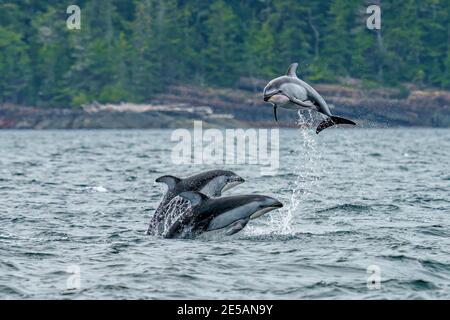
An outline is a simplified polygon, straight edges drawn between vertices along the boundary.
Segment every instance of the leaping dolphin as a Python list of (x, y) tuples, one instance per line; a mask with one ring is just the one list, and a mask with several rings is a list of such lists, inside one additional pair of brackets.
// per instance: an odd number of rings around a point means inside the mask
[(191, 236), (210, 231), (224, 229), (226, 235), (232, 235), (240, 231), (246, 226), (250, 219), (254, 219), (270, 211), (283, 207), (282, 203), (275, 199), (267, 196), (259, 195), (241, 195), (218, 198), (210, 198), (203, 194), (198, 192), (189, 191), (181, 193), (179, 196), (188, 200), (191, 204), (191, 208), (176, 220), (172, 224), (164, 236), (167, 238)]
[(156, 182), (165, 183), (168, 188), (166, 193), (151, 219), (147, 233), (154, 235), (163, 233), (165, 228), (164, 223), (165, 222), (166, 206), (176, 197), (181, 193), (188, 191), (199, 191), (211, 197), (217, 197), (221, 196), (221, 193), (231, 188), (244, 182), (245, 180), (241, 177), (230, 171), (220, 170), (211, 170), (183, 179), (169, 175), (162, 176), (156, 179)]
[(273, 104), (274, 110), (274, 115), (277, 122), (277, 107), (280, 107), (288, 109), (295, 109), (306, 108), (315, 110), (329, 117), (320, 123), (316, 130), (316, 134), (327, 128), (336, 124), (346, 124), (357, 125), (353, 121), (332, 115), (327, 104), (317, 91), (308, 84), (297, 77), (296, 72), (298, 65), (297, 63), (292, 63), (289, 68), (286, 75), (274, 79), (269, 82), (264, 89), (264, 100)]

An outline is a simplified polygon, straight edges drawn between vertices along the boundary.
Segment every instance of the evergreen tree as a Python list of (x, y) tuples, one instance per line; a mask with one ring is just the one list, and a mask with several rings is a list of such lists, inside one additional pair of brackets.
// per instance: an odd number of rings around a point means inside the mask
[(130, 64), (131, 72), (131, 84), (138, 101), (141, 101), (146, 98), (158, 87), (158, 76), (155, 64), (156, 48), (151, 40), (154, 36), (151, 13), (153, 8), (151, 4), (150, 0), (145, 0), (139, 2), (136, 6), (135, 19), (132, 24), (131, 49), (131, 60)]
[(360, 5), (356, 2), (344, 0), (333, 0), (329, 8), (328, 23), (325, 31), (324, 54), (328, 68), (333, 70), (334, 74), (346, 76), (350, 74), (350, 68), (355, 47), (354, 42), (354, 32), (357, 9)]
[(202, 51), (205, 57), (205, 77), (208, 81), (222, 85), (230, 85), (236, 80), (239, 68), (244, 64), (242, 53), (242, 44), (239, 40), (241, 32), (239, 26), (239, 22), (237, 17), (230, 6), (223, 1), (219, 0), (212, 3), (209, 9), (209, 13), (204, 25), (207, 32), (207, 42), (205, 47)]
[(269, 21), (265, 21), (261, 22), (255, 19), (248, 33), (247, 40), (245, 44), (246, 62), (247, 69), (250, 77), (256, 77), (260, 76), (269, 77), (276, 73), (276, 53), (275, 40), (270, 25)]
[(384, 32), (385, 45), (389, 55), (385, 78), (390, 82), (408, 79), (411, 80), (423, 80), (421, 75), (424, 71), (421, 65), (421, 55), (423, 47), (421, 44), (422, 35), (422, 31), (420, 27), (419, 6), (415, 0), (404, 0), (404, 1), (392, 3), (383, 10), (384, 14), (384, 28), (390, 32)]
[(19, 103), (26, 103), (24, 97), (31, 92), (29, 92), (29, 86), (31, 82), (31, 71), (29, 67), (29, 57), (27, 53), (27, 48), (26, 44), (23, 40), (23, 36), (19, 33), (0, 27), (0, 87), (1, 97), (0, 101), (4, 102)]
[[(310, 81), (335, 82), (339, 76), (348, 76), (380, 84), (398, 85), (409, 82), (422, 86), (450, 88), (450, 0), (369, 1), (321, 0), (310, 2), (294, 0), (262, 0), (256, 1), (226, 0), (124, 0), (75, 1), (81, 7), (81, 30), (68, 30), (65, 25), (67, 4), (56, 0), (42, 1), (20, 1), (0, 0), (0, 102), (58, 107), (78, 106), (91, 102), (147, 101), (157, 92), (165, 89), (168, 85), (189, 83), (210, 86), (232, 86), (242, 76), (267, 79), (284, 71), (290, 62), (300, 62), (300, 75)], [(382, 30), (366, 29), (367, 5), (379, 3), (382, 10)]]

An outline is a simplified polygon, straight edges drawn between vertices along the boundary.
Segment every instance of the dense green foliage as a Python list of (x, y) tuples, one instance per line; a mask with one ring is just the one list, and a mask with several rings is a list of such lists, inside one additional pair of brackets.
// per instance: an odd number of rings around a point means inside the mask
[[(381, 1), (382, 15), (382, 28), (380, 32), (366, 29), (366, 6), (377, 1), (327, 0), (308, 1), (296, 0), (209, 0), (117, 0), (65, 1), (0, 0), (0, 102), (7, 102), (48, 106), (76, 106), (94, 100), (102, 102), (143, 101), (151, 99), (152, 95), (171, 83), (189, 83), (212, 86), (233, 86), (240, 77), (269, 78), (284, 72), (290, 62), (300, 62), (299, 74), (311, 81), (335, 81), (337, 76), (347, 76), (362, 79), (370, 85), (394, 85), (404, 82), (450, 89), (450, 0), (423, 0)], [(76, 3), (81, 9), (81, 30), (68, 30), (66, 26), (66, 7)]]

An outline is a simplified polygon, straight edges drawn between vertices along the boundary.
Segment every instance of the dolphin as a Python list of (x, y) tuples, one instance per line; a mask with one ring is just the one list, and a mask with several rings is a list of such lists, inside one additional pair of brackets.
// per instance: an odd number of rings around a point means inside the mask
[(226, 235), (232, 235), (242, 230), (251, 219), (255, 219), (268, 212), (283, 207), (282, 203), (271, 197), (260, 195), (240, 195), (217, 198), (211, 198), (199, 192), (191, 191), (180, 193), (179, 196), (189, 201), (191, 205), (190, 210), (188, 210), (175, 221), (172, 224), (165, 235), (166, 238), (181, 237), (196, 235), (206, 232), (217, 230), (224, 230)]
[(293, 109), (308, 108), (319, 112), (327, 116), (328, 118), (320, 123), (316, 130), (317, 134), (327, 128), (336, 124), (346, 124), (357, 125), (353, 121), (332, 115), (327, 104), (317, 91), (308, 84), (297, 77), (296, 72), (298, 65), (297, 63), (292, 63), (289, 68), (286, 75), (274, 79), (269, 82), (264, 89), (264, 101), (272, 103), (274, 107), (274, 114), (276, 122), (277, 120), (277, 107), (282, 107), (288, 109)]
[(211, 170), (183, 179), (169, 175), (162, 176), (156, 179), (156, 182), (166, 184), (168, 188), (166, 193), (151, 219), (147, 233), (148, 234), (160, 234), (164, 232), (164, 225), (167, 206), (171, 201), (181, 193), (187, 191), (199, 191), (211, 197), (219, 197), (224, 192), (245, 181), (243, 178), (231, 171), (219, 170)]

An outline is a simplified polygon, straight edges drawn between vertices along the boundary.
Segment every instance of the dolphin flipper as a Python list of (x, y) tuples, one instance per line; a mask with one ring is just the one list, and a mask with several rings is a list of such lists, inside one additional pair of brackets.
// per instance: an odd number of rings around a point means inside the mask
[(277, 107), (278, 106), (274, 105), (274, 110), (273, 108), (274, 112), (274, 115), (276, 122), (278, 121), (277, 116)]
[(316, 130), (317, 135), (318, 134), (323, 130), (336, 124), (345, 124), (356, 125), (356, 123), (350, 120), (343, 118), (335, 116), (330, 116), (332, 117), (328, 118), (320, 123)]
[(235, 234), (240, 231), (246, 226), (249, 221), (249, 219), (242, 219), (233, 223), (231, 227), (229, 229), (225, 234), (228, 236), (234, 235)]
[(303, 101), (294, 97), (289, 97), (290, 100), (294, 103), (302, 107), (312, 109), (317, 109), (317, 106), (314, 104), (308, 101), (308, 102)]

